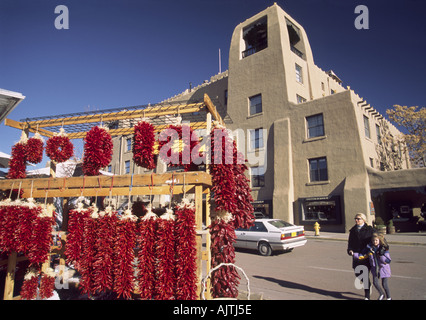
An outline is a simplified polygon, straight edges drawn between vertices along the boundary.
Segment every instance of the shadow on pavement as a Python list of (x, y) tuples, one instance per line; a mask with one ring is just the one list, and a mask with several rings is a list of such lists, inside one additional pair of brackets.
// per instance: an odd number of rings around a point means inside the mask
[(359, 300), (362, 296), (358, 294), (351, 292), (344, 292), (332, 291), (319, 288), (315, 288), (307, 285), (302, 284), (275, 278), (255, 275), (253, 277), (255, 278), (273, 282), (276, 283), (285, 288), (301, 290), (317, 294), (324, 296), (328, 296), (332, 297), (336, 299), (355, 300)]

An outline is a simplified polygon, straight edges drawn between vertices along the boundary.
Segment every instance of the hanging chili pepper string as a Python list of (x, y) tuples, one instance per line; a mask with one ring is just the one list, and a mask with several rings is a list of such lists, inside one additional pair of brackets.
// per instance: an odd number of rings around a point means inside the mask
[(155, 141), (155, 129), (153, 125), (144, 119), (142, 119), (134, 128), (133, 147), (132, 147), (134, 163), (139, 166), (149, 169), (154, 169), (156, 166), (155, 159), (153, 154)]
[(116, 232), (118, 218), (115, 211), (109, 206), (104, 209), (106, 211), (100, 213), (98, 232), (96, 244), (97, 250), (95, 257), (94, 268), (94, 275), (95, 289), (97, 292), (101, 292), (113, 289), (114, 278), (113, 275), (113, 267), (115, 262), (114, 253), (114, 236)]
[(26, 147), (27, 155), (27, 161), (34, 164), (37, 164), (41, 162), (43, 157), (43, 149), (44, 141), (38, 131), (37, 131), (34, 136), (28, 139)]
[(35, 219), (36, 221), (37, 216), (42, 209), (34, 203), (34, 199), (29, 198), (27, 202), (22, 204), (23, 205), (16, 206), (18, 217), (19, 222), (17, 227), (16, 234), (17, 238), (16, 239), (17, 247), (16, 245), (17, 252), (21, 252), (26, 253), (31, 248), (33, 239), (32, 240), (33, 226)]
[(46, 143), (46, 155), (52, 160), (58, 163), (64, 162), (70, 159), (74, 154), (74, 147), (69, 137), (65, 132), (63, 128), (60, 128), (59, 133), (56, 134), (48, 139)]
[(156, 288), (157, 294), (156, 299), (161, 300), (175, 300), (175, 272), (174, 268), (175, 264), (174, 223), (175, 218), (171, 209), (166, 209), (166, 213), (161, 215), (158, 223), (157, 242), (158, 243), (157, 248), (156, 256), (158, 260), (158, 280), (156, 284)]
[(81, 257), (81, 261), (79, 271), (81, 273), (80, 284), (81, 289), (82, 293), (88, 294), (89, 296), (95, 294), (94, 270), (94, 266), (95, 258), (97, 251), (96, 240), (98, 236), (97, 233), (99, 221), (98, 209), (94, 203), (90, 208), (91, 213), (84, 221), (83, 239), (83, 243)]
[(99, 175), (99, 170), (107, 166), (110, 162), (112, 158), (113, 144), (111, 136), (106, 128), (102, 127), (95, 126), (86, 134), (84, 147), (83, 166), (83, 171), (85, 175), (94, 176)]
[[(216, 217), (209, 228), (211, 233), (211, 241), (212, 269), (222, 263), (235, 263), (235, 250), (233, 244), (236, 240), (234, 225), (229, 222), (232, 217), (228, 212), (225, 215)], [(227, 266), (219, 269), (212, 274), (212, 289), (211, 289), (213, 297), (227, 297), (236, 298), (238, 294), (239, 274), (232, 266)]]
[(80, 265), (82, 256), (84, 235), (84, 229), (85, 219), (90, 219), (91, 209), (84, 209), (82, 201), (77, 203), (77, 209), (71, 210), (69, 211), (68, 232), (67, 237), (67, 241), (65, 246), (65, 250), (66, 260), (68, 264), (73, 264), (78, 270)]
[(39, 270), (35, 268), (30, 268), (27, 272), (24, 277), (24, 281), (20, 292), (21, 298), (25, 300), (31, 300), (36, 298), (37, 297), (37, 293), (39, 278)]
[(196, 291), (197, 287), (196, 262), (196, 239), (195, 216), (195, 208), (194, 204), (184, 197), (181, 203), (177, 205), (175, 212), (176, 220), (175, 224), (176, 248), (176, 299), (181, 300), (193, 300), (197, 298)]
[(156, 299), (156, 293), (157, 272), (156, 259), (156, 251), (157, 249), (156, 244), (157, 222), (157, 216), (152, 211), (151, 205), (148, 205), (147, 212), (140, 222), (139, 227), (138, 248), (139, 246), (138, 257), (138, 263), (137, 267), (138, 273), (137, 278), (139, 289), (141, 299), (145, 300)]
[(9, 179), (22, 179), (26, 177), (26, 172), (27, 150), (27, 144), (28, 138), (24, 131), (22, 131), (21, 137), (19, 141), (12, 148), (11, 157), (9, 161), (9, 169), (7, 177)]
[(119, 259), (114, 265), (114, 290), (118, 295), (118, 297), (123, 296), (123, 298), (129, 299), (132, 297), (132, 293), (134, 289), (134, 283), (135, 279), (134, 275), (133, 262), (135, 258), (134, 250), (136, 243), (136, 224), (137, 218), (128, 208), (118, 222), (116, 230), (115, 247), (115, 252)]
[(39, 294), (41, 299), (47, 299), (53, 296), (53, 294), (55, 287), (55, 273), (52, 268), (48, 268), (45, 272), (42, 272), (40, 282)]
[[(237, 177), (241, 178), (234, 167), (238, 164), (235, 151), (235, 143), (229, 136), (224, 127), (218, 126), (211, 131), (212, 149), (212, 163), (210, 166), (210, 170), (212, 177), (214, 197), (216, 208), (210, 227), (211, 239), (212, 268), (222, 263), (234, 263), (235, 259), (235, 250), (233, 244), (236, 238), (235, 233), (235, 219), (237, 224), (250, 224), (250, 219), (245, 217), (246, 212), (239, 211), (239, 203), (244, 200), (238, 197), (246, 197), (245, 191), (247, 190), (237, 184)], [(234, 267), (228, 266), (227, 267), (219, 269), (212, 274), (212, 293), (213, 297), (237, 297), (238, 293), (237, 287), (239, 283), (239, 276)]]
[(49, 205), (44, 207), (38, 214), (33, 226), (32, 241), (32, 245), (28, 253), (28, 257), (31, 264), (39, 263), (43, 263), (48, 259), (48, 255), (52, 241), (51, 232), (52, 234), (52, 228), (55, 223), (55, 213), (53, 205)]

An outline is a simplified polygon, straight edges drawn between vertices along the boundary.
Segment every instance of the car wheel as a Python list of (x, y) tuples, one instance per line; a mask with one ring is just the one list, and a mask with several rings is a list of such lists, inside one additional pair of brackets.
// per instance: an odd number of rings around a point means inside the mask
[(260, 242), (258, 246), (258, 251), (260, 255), (265, 256), (270, 256), (272, 254), (272, 250), (269, 244), (265, 242)]

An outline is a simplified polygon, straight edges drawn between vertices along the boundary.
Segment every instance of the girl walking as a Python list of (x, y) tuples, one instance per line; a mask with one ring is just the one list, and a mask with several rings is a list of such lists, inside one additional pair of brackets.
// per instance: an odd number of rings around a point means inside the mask
[[(391, 300), (390, 289), (389, 291), (388, 280), (391, 276), (391, 270), (390, 266), (391, 258), (389, 252), (389, 247), (386, 241), (383, 236), (373, 232), (371, 239), (371, 243), (366, 247), (367, 253), (358, 255), (359, 254), (354, 255), (354, 258), (360, 260), (364, 260), (368, 259), (373, 277), (373, 283), (374, 287), (378, 290), (379, 294), (379, 300), (383, 300), (386, 294), (387, 300)], [(382, 288), (381, 288), (379, 279), (381, 279)]]
[[(386, 294), (387, 300), (391, 300), (390, 289), (389, 291), (388, 280), (391, 276), (391, 270), (390, 266), (391, 258), (389, 252), (389, 248), (383, 236), (377, 234), (373, 234), (369, 257), (371, 269), (373, 276), (373, 283), (374, 287), (378, 290), (380, 295), (378, 300), (383, 300)], [(383, 289), (381, 288), (379, 283), (379, 279), (383, 280), (382, 281), (382, 285)]]

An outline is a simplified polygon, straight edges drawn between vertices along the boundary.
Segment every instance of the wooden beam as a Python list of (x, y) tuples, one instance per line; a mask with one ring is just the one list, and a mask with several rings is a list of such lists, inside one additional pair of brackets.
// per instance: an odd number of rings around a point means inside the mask
[(215, 120), (219, 122), (219, 124), (224, 125), (224, 123), (219, 113), (218, 113), (216, 108), (207, 94), (204, 94), (204, 102), (207, 107), (207, 108), (212, 115), (214, 116)]
[(176, 114), (179, 113), (189, 113), (198, 112), (203, 109), (204, 105), (203, 103), (194, 103), (190, 104), (168, 105), (155, 106), (136, 110), (125, 110), (118, 112), (113, 112), (100, 114), (75, 116), (51, 119), (31, 121), (27, 122), (30, 126), (39, 127), (65, 126), (68, 125), (81, 124), (93, 122), (103, 122), (121, 120), (125, 120), (146, 117), (153, 117)]
[(189, 192), (193, 186), (197, 185), (210, 187), (212, 182), (210, 175), (205, 172), (201, 171), (199, 172), (182, 172), (158, 174), (141, 174), (133, 175), (105, 176), (96, 176), (61, 178), (55, 178), (15, 179), (10, 179), (0, 180), (0, 190), (18, 189), (19, 184), (24, 192), (23, 198), (27, 198), (31, 196), (31, 189), (33, 198), (45, 197), (47, 192), (47, 197), (77, 197), (83, 194), (87, 196), (105, 196), (109, 195), (111, 189), (112, 195), (129, 195), (129, 186), (132, 185), (132, 190), (131, 195), (136, 195), (151, 194), (150, 186), (155, 187), (152, 191), (153, 194), (169, 194), (173, 177), (174, 193), (184, 193), (183, 184), (185, 175), (185, 192)]
[(37, 131), (42, 135), (48, 137), (50, 137), (54, 135), (54, 133), (50, 131), (40, 128), (34, 127), (30, 126), (26, 123), (25, 122), (21, 122), (6, 118), (5, 121), (5, 125), (21, 130), (28, 130), (33, 133), (37, 132)]
[[(129, 128), (110, 129), (109, 132), (111, 136), (120, 136), (133, 135), (134, 131), (133, 127)], [(76, 132), (72, 133), (68, 133), (68, 137), (71, 139), (78, 139), (83, 138), (86, 136), (87, 132)], [(206, 126), (205, 122), (193, 122), (189, 125), (195, 130), (198, 129), (202, 129), (206, 128)], [(159, 132), (165, 129), (170, 124), (165, 124), (163, 125), (155, 126), (156, 133), (157, 132)]]

